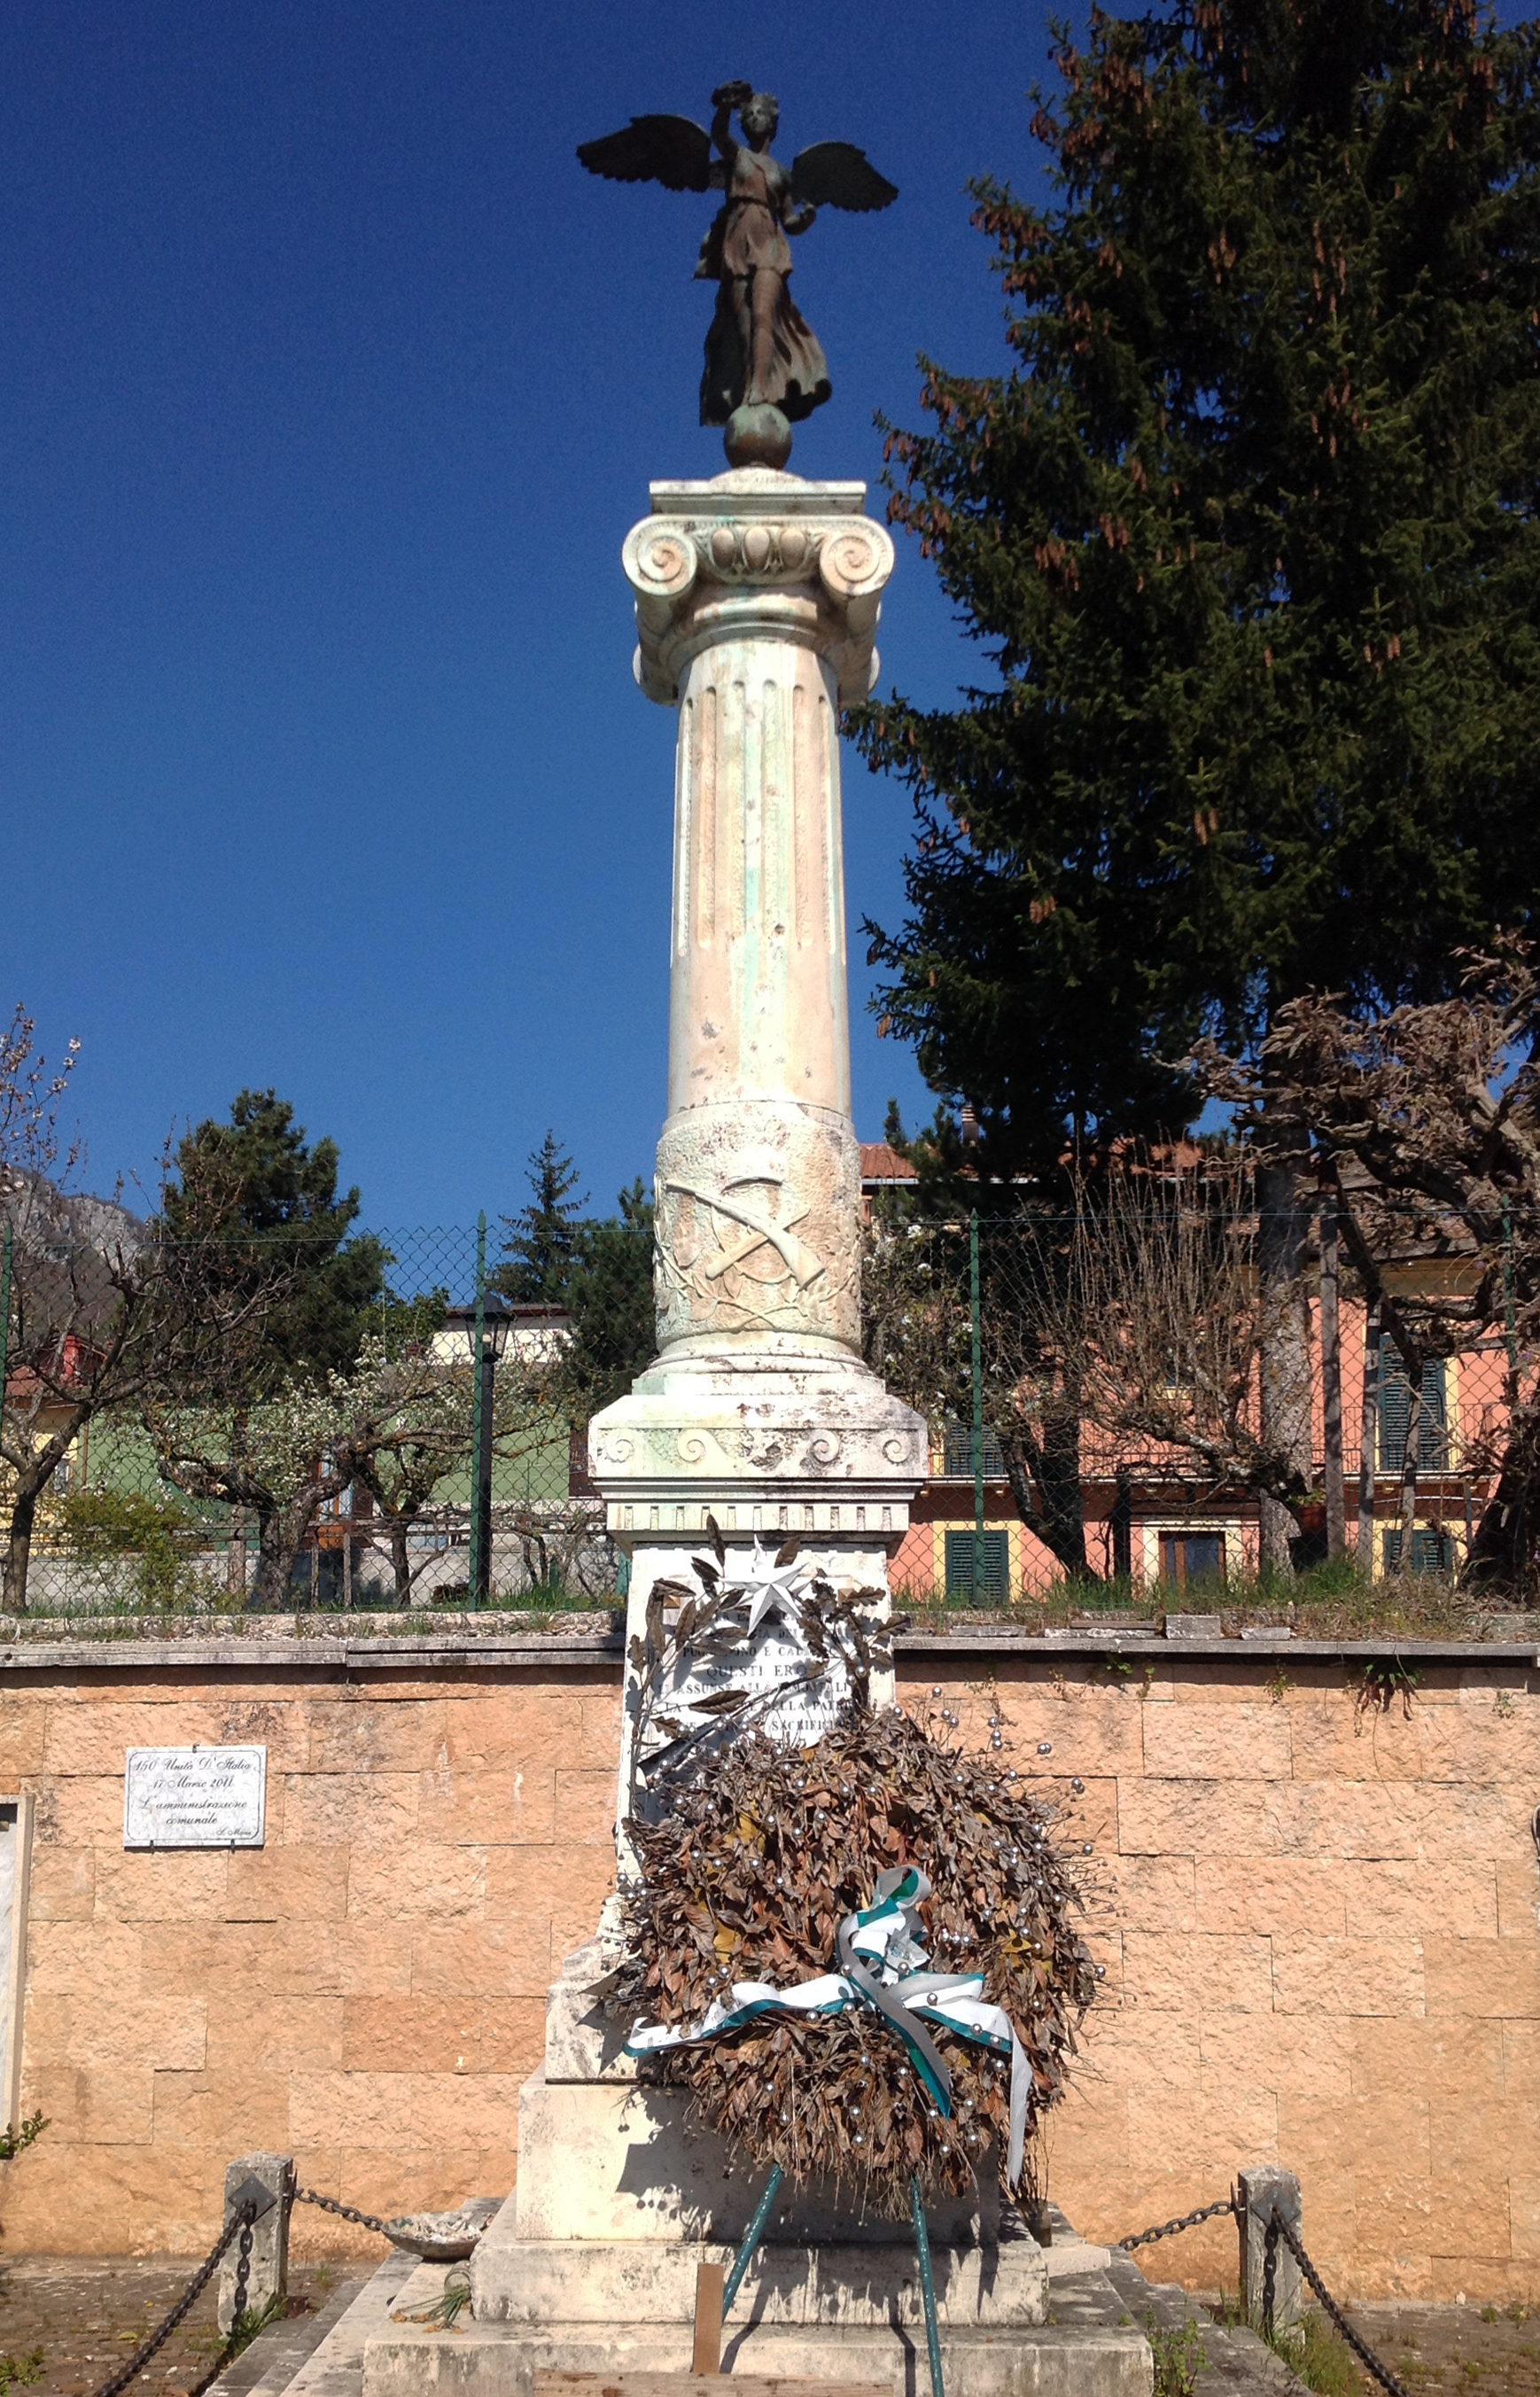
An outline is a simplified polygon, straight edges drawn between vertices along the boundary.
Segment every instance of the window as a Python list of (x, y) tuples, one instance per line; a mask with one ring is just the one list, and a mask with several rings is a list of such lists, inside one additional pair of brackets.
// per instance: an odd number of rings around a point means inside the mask
[[(943, 1473), (949, 1477), (971, 1477), (973, 1472), (971, 1426), (949, 1424), (945, 1427)], [(983, 1433), (982, 1451), (983, 1469), (986, 1479), (1002, 1480), (1005, 1472), (1002, 1452), (996, 1435), (985, 1426)]]
[[(1449, 1573), (1453, 1566), (1453, 1542), (1449, 1534), (1424, 1529), (1414, 1529), (1412, 1537), (1411, 1572), (1414, 1574)], [(1401, 1568), (1402, 1534), (1399, 1527), (1384, 1533), (1383, 1550), (1384, 1567), (1386, 1573), (1395, 1573)]]
[(1204, 1585), (1222, 1585), (1225, 1579), (1225, 1539), (1222, 1532), (1161, 1532), (1160, 1536), (1160, 1576), (1162, 1583), (1186, 1592)]
[(975, 1534), (972, 1531), (945, 1533), (945, 1592), (948, 1601), (969, 1604), (1003, 1604), (1009, 1600), (1009, 1555), (1008, 1533), (1002, 1530), (983, 1532), (977, 1572), (975, 1568)]
[[(1397, 1473), (1404, 1468), (1411, 1404), (1411, 1385), (1397, 1350), (1388, 1337), (1382, 1337), (1379, 1385), (1378, 1469)], [(1429, 1360), (1424, 1367), (1422, 1381), (1422, 1406), (1417, 1462), (1422, 1468), (1441, 1469), (1449, 1463), (1446, 1410), (1446, 1377), (1442, 1360)]]

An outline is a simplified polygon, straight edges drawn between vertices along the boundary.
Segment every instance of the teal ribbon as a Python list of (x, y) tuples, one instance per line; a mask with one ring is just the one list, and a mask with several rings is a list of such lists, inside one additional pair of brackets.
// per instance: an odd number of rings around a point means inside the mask
[(626, 2042), (626, 2053), (640, 2057), (680, 2045), (706, 2042), (773, 2011), (834, 2016), (860, 2004), (878, 2013), (897, 2032), (933, 2106), (947, 2120), (952, 2114), (951, 2074), (920, 2017), (1011, 2060), (1008, 2180), (1014, 2186), (1022, 2168), (1030, 2067), (1015, 2027), (1003, 2008), (984, 2001), (984, 1975), (928, 1971), (929, 1954), (919, 1944), (919, 1907), (931, 1892), (928, 1877), (913, 1865), (885, 1869), (877, 1876), (872, 1906), (843, 1917), (835, 1941), (840, 1969), (782, 1990), (762, 1983), (734, 1983), (728, 1998), (716, 1998), (697, 2028), (636, 2024)]

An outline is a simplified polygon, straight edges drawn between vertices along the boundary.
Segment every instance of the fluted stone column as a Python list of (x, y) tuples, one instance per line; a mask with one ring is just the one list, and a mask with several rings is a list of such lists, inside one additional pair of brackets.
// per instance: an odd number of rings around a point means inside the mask
[(636, 678), (649, 698), (677, 709), (668, 1107), (656, 1161), (658, 1361), (591, 1426), (591, 1466), (613, 1535), (635, 1555), (634, 1604), (664, 1561), (653, 1550), (698, 1543), (708, 1511), (728, 1538), (803, 1536), (880, 1581), (926, 1464), (922, 1419), (892, 1399), (860, 1359), (860, 1158), (850, 1112), (838, 734), (839, 707), (867, 695), (877, 667), (872, 638), (894, 555), (887, 531), (864, 515), (864, 489), (746, 468), (704, 483), (653, 484), (651, 515), (628, 536), (623, 560), (636, 595)]

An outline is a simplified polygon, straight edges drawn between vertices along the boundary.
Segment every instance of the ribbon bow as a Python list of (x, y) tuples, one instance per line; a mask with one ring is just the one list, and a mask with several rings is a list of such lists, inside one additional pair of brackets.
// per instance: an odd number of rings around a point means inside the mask
[(938, 2112), (951, 2119), (952, 2077), (919, 2017), (923, 2016), (970, 2042), (1011, 2058), (1007, 2177), (1012, 2187), (1020, 2177), (1031, 2069), (1014, 2025), (1002, 2007), (984, 2001), (984, 1975), (928, 1971), (929, 1952), (918, 1943), (919, 1908), (932, 1888), (925, 1874), (913, 1865), (884, 1869), (877, 1877), (872, 1906), (843, 1917), (835, 1942), (840, 1969), (782, 1990), (762, 1983), (733, 1983), (727, 1997), (716, 1997), (695, 2029), (637, 2023), (625, 2044), (625, 2053), (638, 2057), (679, 2045), (707, 2042), (772, 2010), (833, 2015), (863, 2003), (879, 2014), (895, 2029)]

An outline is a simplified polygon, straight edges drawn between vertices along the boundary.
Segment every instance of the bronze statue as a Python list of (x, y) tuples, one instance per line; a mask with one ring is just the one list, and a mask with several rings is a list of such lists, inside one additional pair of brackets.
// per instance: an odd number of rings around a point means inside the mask
[[(821, 142), (799, 153), (788, 172), (769, 153), (780, 116), (776, 100), (735, 80), (715, 90), (710, 134), (691, 120), (670, 114), (638, 115), (623, 130), (579, 146), (578, 159), (592, 172), (622, 181), (657, 180), (672, 191), (724, 190), (726, 200), (702, 244), (695, 275), (718, 282), (716, 311), (706, 339), (700, 422), (725, 426), (730, 462), (783, 467), (791, 450), (791, 426), (830, 397), (831, 386), (822, 346), (790, 296), (792, 260), (787, 237), (806, 232), (821, 205), (864, 212), (889, 206), (898, 192), (852, 143)], [(743, 140), (730, 132), (735, 113)]]

